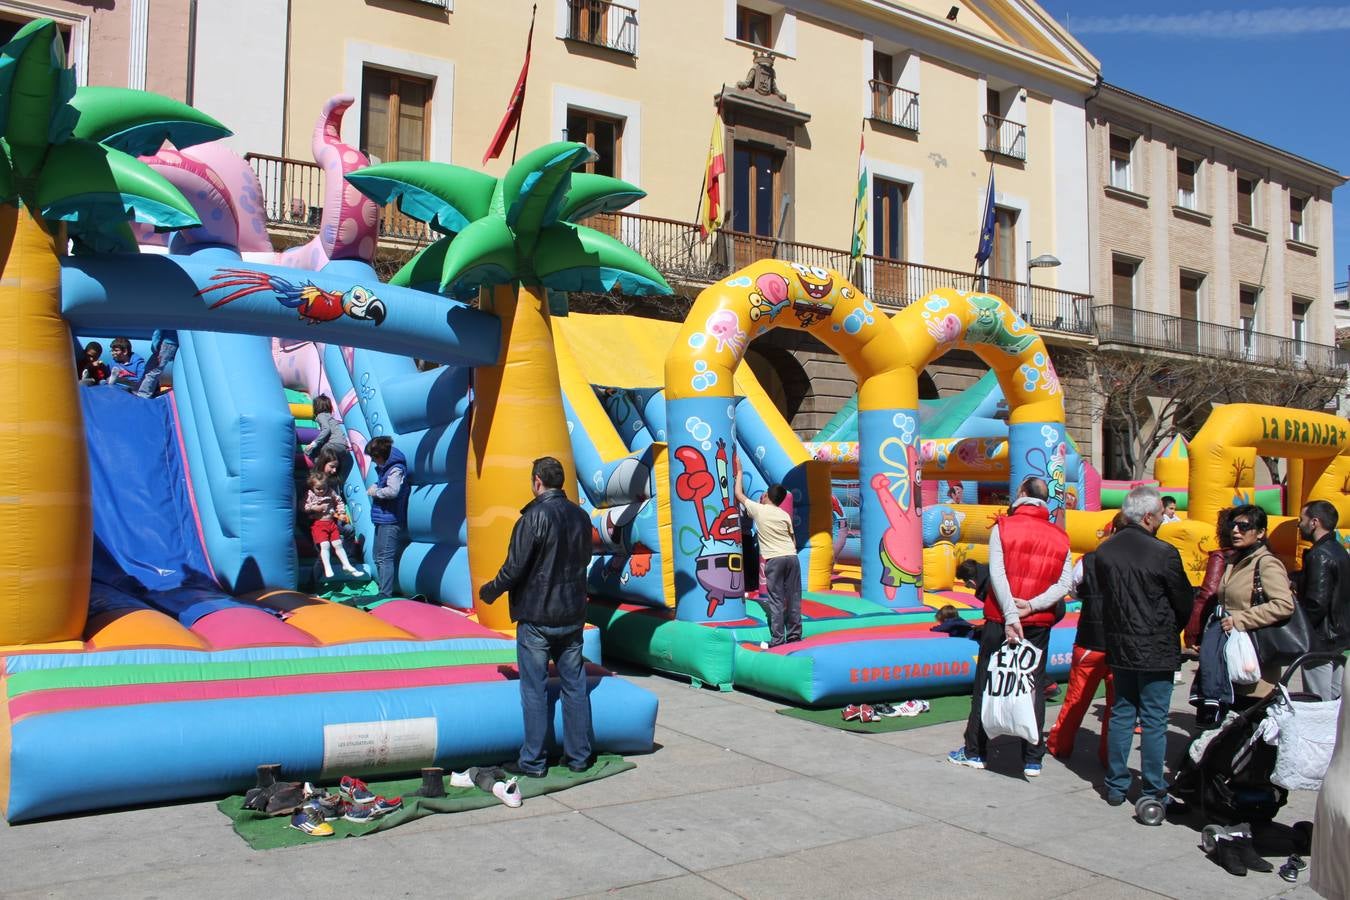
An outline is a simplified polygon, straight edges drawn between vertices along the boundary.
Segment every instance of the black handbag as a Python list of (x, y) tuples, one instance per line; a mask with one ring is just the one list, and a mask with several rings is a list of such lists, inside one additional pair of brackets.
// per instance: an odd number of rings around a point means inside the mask
[[(1287, 620), (1254, 630), (1250, 634), (1262, 665), (1287, 665), (1308, 652), (1310, 645), (1310, 630), (1306, 616), (1301, 604), (1295, 598), (1293, 615)], [(1259, 570), (1259, 560), (1257, 560), (1253, 574), (1252, 607), (1264, 604), (1267, 600)]]

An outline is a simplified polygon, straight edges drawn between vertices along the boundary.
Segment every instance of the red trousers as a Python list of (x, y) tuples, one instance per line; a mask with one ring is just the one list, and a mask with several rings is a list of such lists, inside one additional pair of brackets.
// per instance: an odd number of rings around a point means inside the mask
[(1102, 679), (1106, 680), (1106, 713), (1103, 717), (1099, 750), (1099, 758), (1105, 766), (1108, 728), (1114, 696), (1113, 680), (1104, 652), (1087, 649), (1075, 644), (1072, 653), (1072, 662), (1066, 697), (1057, 720), (1050, 732), (1047, 741), (1047, 750), (1058, 759), (1071, 756), (1078, 730)]

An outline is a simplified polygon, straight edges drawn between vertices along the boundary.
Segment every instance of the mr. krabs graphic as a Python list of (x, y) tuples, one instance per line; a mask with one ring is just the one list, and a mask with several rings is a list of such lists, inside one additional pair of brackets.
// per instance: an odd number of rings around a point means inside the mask
[[(740, 551), (741, 531), (738, 509), (732, 499), (730, 468), (725, 441), (719, 438), (715, 455), (716, 477), (709, 471), (705, 457), (696, 447), (687, 445), (676, 448), (673, 455), (684, 469), (676, 478), (676, 493), (679, 499), (694, 504), (700, 527), (703, 551), (696, 560), (696, 576), (700, 585), (707, 593), (709, 618), (729, 598), (742, 596), (744, 589), (743, 559)], [(704, 501), (717, 489), (722, 503), (711, 524), (708, 520), (708, 510)], [(731, 544), (734, 549), (720, 549), (718, 545), (723, 542)]]
[(216, 291), (235, 290), (211, 304), (210, 309), (215, 309), (245, 296), (263, 292), (271, 292), (280, 304), (288, 308), (296, 309), (301, 319), (312, 324), (334, 321), (344, 316), (361, 321), (372, 321), (378, 326), (386, 318), (386, 307), (368, 288), (357, 285), (343, 293), (326, 291), (309, 282), (298, 286), (280, 277), (263, 272), (243, 269), (223, 269), (210, 276), (210, 285), (197, 292), (202, 297)]

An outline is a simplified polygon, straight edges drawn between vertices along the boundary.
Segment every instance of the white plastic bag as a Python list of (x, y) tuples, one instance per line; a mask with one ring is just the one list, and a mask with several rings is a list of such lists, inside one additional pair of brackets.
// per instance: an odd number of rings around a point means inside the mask
[(1254, 684), (1260, 680), (1261, 672), (1259, 660), (1252, 640), (1249, 634), (1235, 628), (1228, 636), (1224, 649), (1226, 667), (1230, 681), (1235, 684)]
[(1281, 698), (1271, 705), (1267, 715), (1278, 727), (1277, 759), (1271, 779), (1274, 784), (1292, 790), (1320, 791), (1336, 742), (1340, 700), (1326, 701), (1291, 700), (1286, 689), (1280, 686)]
[(982, 701), (981, 722), (988, 736), (1013, 735), (1034, 744), (1041, 740), (1035, 716), (1034, 693), (1037, 687), (1035, 674), (1041, 657), (1041, 651), (1029, 642), (1024, 640), (1016, 644), (1004, 643), (991, 657)]

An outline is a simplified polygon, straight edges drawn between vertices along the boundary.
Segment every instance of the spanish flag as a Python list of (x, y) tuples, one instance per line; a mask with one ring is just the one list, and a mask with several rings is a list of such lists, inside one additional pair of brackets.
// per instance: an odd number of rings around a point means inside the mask
[(698, 215), (698, 221), (701, 239), (705, 239), (712, 233), (721, 227), (725, 219), (725, 209), (721, 199), (722, 189), (722, 180), (725, 170), (724, 126), (719, 107), (715, 116)]
[(868, 199), (867, 195), (868, 183), (868, 175), (865, 159), (865, 135), (860, 137), (860, 147), (858, 169), (858, 179), (855, 206), (854, 225), (851, 246), (851, 259), (856, 260), (867, 254)]

